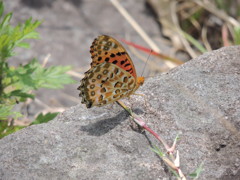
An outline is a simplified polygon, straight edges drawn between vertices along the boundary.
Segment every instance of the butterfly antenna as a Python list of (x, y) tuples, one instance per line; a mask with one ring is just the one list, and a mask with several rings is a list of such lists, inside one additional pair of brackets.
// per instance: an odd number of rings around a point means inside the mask
[(141, 76), (142, 77), (145, 69), (150, 56), (153, 51), (152, 48), (145, 63)]

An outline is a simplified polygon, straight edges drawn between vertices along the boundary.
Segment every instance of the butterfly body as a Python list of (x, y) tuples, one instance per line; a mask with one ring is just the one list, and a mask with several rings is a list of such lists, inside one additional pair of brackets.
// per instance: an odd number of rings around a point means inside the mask
[(81, 80), (81, 84), (78, 88), (80, 91), (79, 97), (80, 95), (82, 98), (82, 103), (86, 104), (87, 108), (94, 106), (102, 106), (116, 101), (123, 97), (127, 97), (134, 93), (144, 82), (144, 77), (137, 77), (135, 68), (131, 59), (122, 45), (116, 40), (110, 36), (102, 35), (93, 41), (90, 51), (92, 58), (91, 68), (85, 73), (85, 77)]

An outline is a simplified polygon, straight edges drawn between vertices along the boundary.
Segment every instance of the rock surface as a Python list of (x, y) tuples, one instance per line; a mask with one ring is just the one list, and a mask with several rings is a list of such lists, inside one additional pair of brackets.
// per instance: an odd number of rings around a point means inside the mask
[[(204, 161), (204, 170), (199, 179), (219, 179), (224, 180), (240, 178), (240, 124), (239, 120), (240, 116), (240, 60), (240, 46), (223, 48), (203, 55), (163, 75), (148, 79), (138, 92), (145, 95), (145, 99), (141, 96), (130, 96), (133, 98), (124, 100), (152, 128), (164, 138), (170, 145), (177, 134), (181, 137), (176, 146), (180, 153), (181, 168), (186, 175), (198, 167)], [(30, 126), (0, 140), (0, 176), (2, 180), (59, 179), (103, 180), (107, 179), (132, 180), (144, 180), (171, 179), (172, 175), (164, 164), (150, 149), (151, 144), (162, 147), (149, 133), (145, 135), (132, 130), (130, 126), (129, 117), (125, 111), (116, 104), (88, 109), (80, 104), (62, 113), (54, 120), (45, 124)]]

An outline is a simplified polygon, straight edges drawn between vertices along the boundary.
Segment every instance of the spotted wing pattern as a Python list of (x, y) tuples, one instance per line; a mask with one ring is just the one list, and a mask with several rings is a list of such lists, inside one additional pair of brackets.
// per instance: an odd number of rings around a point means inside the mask
[(87, 108), (94, 106), (102, 106), (116, 101), (123, 97), (127, 97), (134, 93), (144, 81), (143, 77), (137, 77), (135, 68), (132, 61), (126, 51), (121, 44), (114, 39), (108, 36), (102, 35), (93, 41), (90, 51), (92, 58), (91, 68), (85, 73), (85, 77), (81, 80), (81, 84), (78, 88), (80, 92), (79, 96), (82, 97), (82, 103), (86, 104)]
[(118, 41), (111, 37), (109, 36), (103, 35), (96, 38), (93, 42), (91, 48), (90, 46), (90, 50), (92, 61), (91, 66), (93, 67), (104, 62), (108, 62), (114, 64), (130, 73), (131, 74), (136, 78), (137, 78), (136, 71), (133, 63), (130, 57), (125, 49)]

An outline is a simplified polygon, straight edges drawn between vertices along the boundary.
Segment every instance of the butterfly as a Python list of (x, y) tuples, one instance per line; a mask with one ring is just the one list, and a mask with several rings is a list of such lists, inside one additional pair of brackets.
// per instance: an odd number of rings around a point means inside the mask
[(91, 67), (88, 71), (85, 72), (85, 77), (81, 81), (79, 88), (80, 92), (79, 96), (82, 97), (81, 103), (86, 104), (87, 109), (93, 106), (101, 106), (112, 103), (124, 97), (128, 97), (136, 91), (144, 82), (144, 77), (137, 77), (136, 71), (133, 63), (130, 57), (124, 47), (115, 39), (109, 36), (105, 35), (101, 35), (94, 40), (90, 48), (91, 58), (92, 58)]

